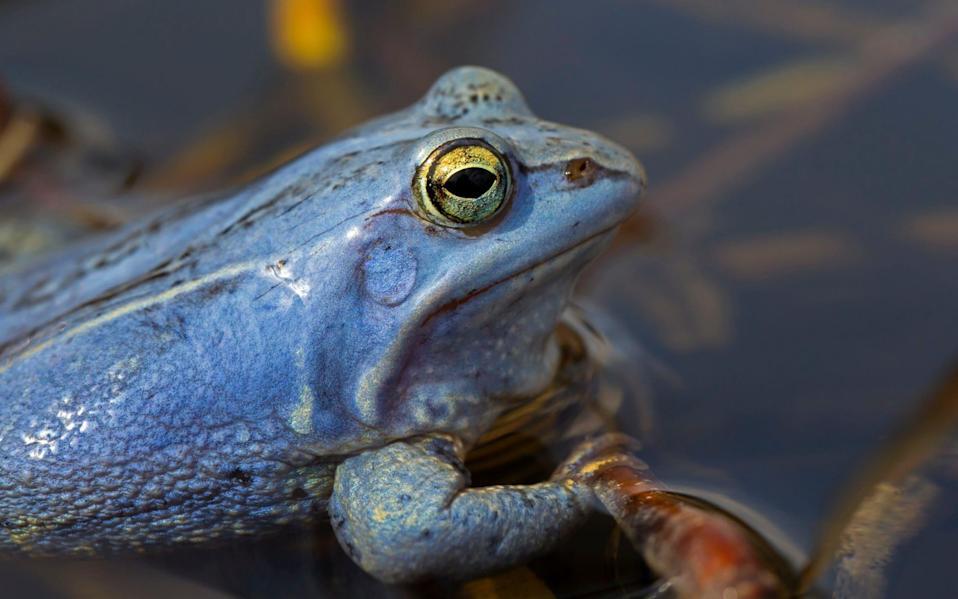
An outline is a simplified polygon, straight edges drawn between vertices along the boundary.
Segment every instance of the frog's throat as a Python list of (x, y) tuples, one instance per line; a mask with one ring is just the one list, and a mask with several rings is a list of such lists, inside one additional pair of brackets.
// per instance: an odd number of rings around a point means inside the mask
[(421, 319), (410, 319), (396, 334), (392, 343), (384, 353), (376, 366), (363, 374), (358, 385), (358, 392), (354, 409), (359, 420), (371, 427), (376, 427), (379, 420), (385, 416), (381, 411), (379, 399), (389, 393), (398, 391), (394, 387), (399, 380), (403, 371), (408, 368), (413, 357), (406, 340), (416, 337), (416, 333), (441, 314), (450, 312), (505, 283), (559, 259), (564, 256), (593, 244), (598, 244), (607, 239), (620, 224), (616, 223), (548, 256), (470, 292), (466, 295), (448, 300), (429, 312)]

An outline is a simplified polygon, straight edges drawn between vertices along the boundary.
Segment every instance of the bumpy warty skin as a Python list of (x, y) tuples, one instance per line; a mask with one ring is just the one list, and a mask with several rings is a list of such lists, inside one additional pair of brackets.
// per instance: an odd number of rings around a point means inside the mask
[[(2, 274), (0, 286), (0, 551), (32, 554), (95, 554), (153, 548), (261, 533), (289, 523), (308, 523), (323, 517), (338, 462), (416, 434), (445, 433), (471, 444), (499, 413), (504, 402), (536, 393), (547, 385), (558, 363), (553, 331), (576, 276), (632, 209), (644, 176), (631, 154), (596, 134), (542, 121), (531, 114), (512, 82), (488, 70), (466, 67), (446, 73), (420, 102), (405, 110), (373, 121), (297, 159), (243, 189), (219, 197), (187, 201), (120, 230)], [(491, 223), (472, 229), (443, 228), (426, 220), (411, 198), (410, 183), (430, 132), (449, 126), (482, 127), (506, 140), (515, 179), (514, 197)], [(567, 177), (568, 161), (585, 158), (595, 167), (584, 177)]]

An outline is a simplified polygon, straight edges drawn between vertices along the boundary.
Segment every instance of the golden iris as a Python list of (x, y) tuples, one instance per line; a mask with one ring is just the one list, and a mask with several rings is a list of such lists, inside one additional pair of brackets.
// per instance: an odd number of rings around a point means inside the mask
[(492, 218), (506, 202), (511, 191), (511, 174), (508, 162), (496, 149), (481, 139), (468, 138), (455, 140), (441, 145), (431, 152), (418, 168), (413, 183), (413, 191), (419, 204), (429, 218), (440, 225), (460, 227), (480, 224)]

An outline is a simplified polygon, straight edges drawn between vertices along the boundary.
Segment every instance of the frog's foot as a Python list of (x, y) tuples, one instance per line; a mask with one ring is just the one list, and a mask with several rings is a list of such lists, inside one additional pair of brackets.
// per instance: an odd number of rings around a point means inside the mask
[(646, 464), (632, 454), (639, 444), (623, 434), (607, 434), (581, 444), (553, 475), (553, 481), (567, 481), (589, 487), (594, 502), (615, 518), (619, 525), (653, 570), (666, 580), (672, 592), (680, 597), (721, 598), (725, 597), (750, 598), (782, 597), (787, 595), (782, 578), (788, 574), (768, 561), (765, 549), (756, 546), (741, 524), (718, 512), (711, 511), (683, 496), (671, 493), (653, 477)]
[(516, 564), (547, 550), (584, 519), (590, 510), (589, 499), (579, 486), (566, 481), (553, 481), (527, 486), (499, 486), (469, 489), (469, 474), (463, 466), (464, 447), (452, 437), (439, 435), (398, 442), (348, 459), (338, 467), (329, 510), (334, 531), (345, 550), (364, 570), (386, 582), (403, 582), (429, 577), (468, 578)]

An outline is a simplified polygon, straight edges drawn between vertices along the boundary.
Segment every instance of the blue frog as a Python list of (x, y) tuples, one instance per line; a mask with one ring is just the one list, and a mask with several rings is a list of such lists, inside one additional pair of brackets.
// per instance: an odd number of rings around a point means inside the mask
[(470, 488), (463, 455), (504, 409), (545, 389), (557, 371), (560, 354), (554, 331), (577, 276), (634, 208), (646, 176), (632, 154), (597, 134), (537, 119), (511, 81), (483, 67), (462, 67), (442, 75), (423, 99), (406, 110), (368, 122), (231, 195), (187, 201), (124, 228), (6, 272), (0, 281), (0, 550), (9, 555), (104, 555), (263, 534), (284, 526), (329, 519), (343, 547), (361, 567), (384, 581), (397, 582), (438, 575), (469, 577), (519, 562), (548, 548), (595, 509), (586, 489), (566, 464), (553, 479), (536, 485)]

